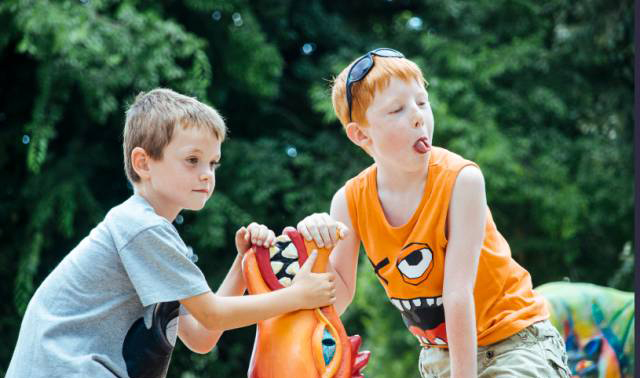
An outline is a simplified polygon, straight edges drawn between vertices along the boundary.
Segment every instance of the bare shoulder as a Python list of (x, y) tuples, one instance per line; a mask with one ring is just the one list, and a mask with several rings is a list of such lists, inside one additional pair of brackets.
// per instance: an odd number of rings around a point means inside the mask
[(481, 171), (477, 166), (470, 165), (461, 169), (456, 179), (455, 186), (468, 187), (479, 189), (484, 187), (484, 177)]
[(347, 202), (345, 187), (343, 186), (333, 196), (331, 203), (330, 216), (334, 219), (344, 224), (349, 230), (345, 239), (346, 243), (342, 243), (343, 245), (347, 245), (351, 248), (358, 248), (360, 240), (355, 229), (354, 228)]
[(483, 175), (480, 169), (475, 166), (467, 166), (462, 168), (457, 177), (453, 188), (451, 200), (451, 206), (455, 208), (459, 203), (461, 206), (480, 205), (486, 203), (485, 183)]
[(341, 188), (337, 190), (332, 199), (332, 207), (334, 204), (339, 205), (346, 207), (346, 205), (347, 207), (345, 186), (342, 186)]
[(336, 220), (344, 223), (347, 227), (351, 228), (351, 221), (349, 213), (346, 195), (345, 187), (343, 186), (335, 193), (332, 199), (331, 204), (331, 208), (330, 212), (332, 217)]

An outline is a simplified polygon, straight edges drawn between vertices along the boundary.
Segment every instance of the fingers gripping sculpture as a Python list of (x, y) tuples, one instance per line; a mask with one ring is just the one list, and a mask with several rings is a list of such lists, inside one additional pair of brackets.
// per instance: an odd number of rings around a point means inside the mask
[[(309, 310), (300, 310), (258, 322), (255, 343), (248, 373), (249, 378), (290, 378), (294, 377), (323, 378), (362, 378), (360, 371), (369, 360), (369, 351), (358, 352), (361, 341), (359, 335), (348, 337), (338, 315), (333, 306)], [(255, 294), (273, 291), (290, 285), (293, 278), (312, 250), (318, 250), (318, 256), (312, 271), (318, 273), (326, 271), (328, 259), (331, 249), (317, 247), (315, 243), (306, 241), (292, 228), (288, 228), (276, 240), (276, 245), (269, 249), (259, 246), (255, 246), (247, 252), (243, 260), (243, 274), (250, 293)]]

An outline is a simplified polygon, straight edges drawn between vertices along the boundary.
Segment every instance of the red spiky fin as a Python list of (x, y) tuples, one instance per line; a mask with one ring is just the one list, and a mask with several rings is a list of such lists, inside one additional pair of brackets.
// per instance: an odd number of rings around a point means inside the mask
[(368, 362), (370, 357), (370, 351), (359, 351), (362, 341), (361, 337), (358, 335), (348, 336), (351, 345), (352, 367), (352, 378), (364, 378), (361, 372)]

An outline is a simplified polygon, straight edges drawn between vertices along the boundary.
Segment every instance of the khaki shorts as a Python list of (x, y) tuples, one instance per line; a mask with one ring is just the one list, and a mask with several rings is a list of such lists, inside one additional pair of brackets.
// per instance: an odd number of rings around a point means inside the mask
[[(549, 321), (545, 320), (533, 324), (505, 340), (486, 346), (478, 347), (477, 359), (478, 373), (478, 378), (511, 377), (524, 377), (547, 378), (557, 377), (570, 378), (570, 373), (567, 363), (567, 356), (564, 342), (558, 331), (553, 327)], [(443, 378), (450, 377), (450, 368), (449, 353), (447, 349), (431, 348), (423, 348), (420, 354), (419, 363), (420, 374), (424, 378)]]

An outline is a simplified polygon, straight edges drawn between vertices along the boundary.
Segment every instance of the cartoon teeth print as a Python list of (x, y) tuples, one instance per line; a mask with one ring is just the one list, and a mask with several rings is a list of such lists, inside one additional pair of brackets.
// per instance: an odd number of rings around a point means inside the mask
[(444, 311), (442, 297), (437, 297), (424, 297), (407, 299), (395, 298), (390, 298), (391, 302), (401, 313), (404, 323), (410, 331), (418, 340), (423, 345), (447, 345), (446, 329), (444, 321)]

